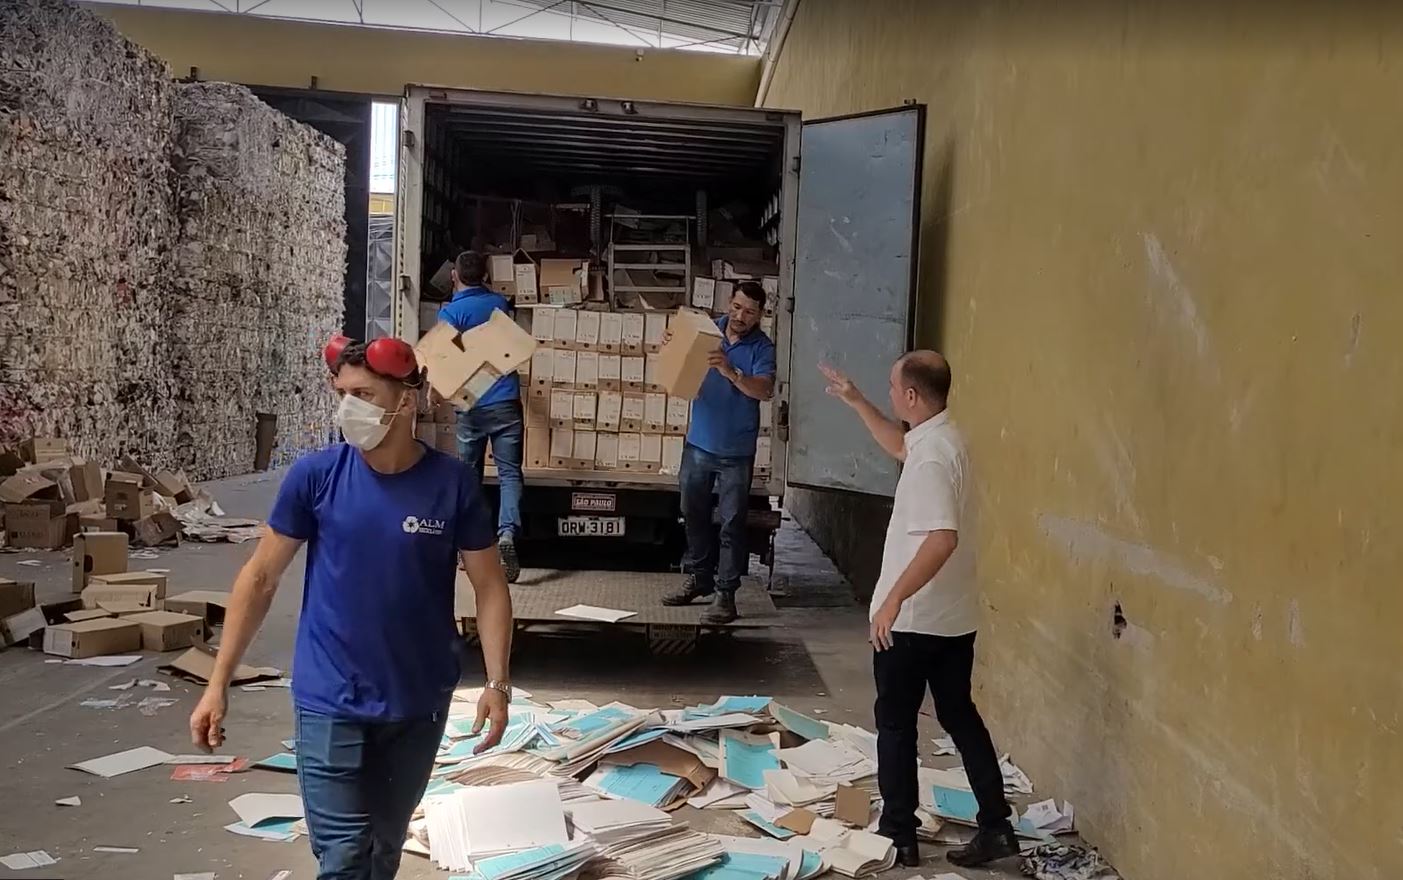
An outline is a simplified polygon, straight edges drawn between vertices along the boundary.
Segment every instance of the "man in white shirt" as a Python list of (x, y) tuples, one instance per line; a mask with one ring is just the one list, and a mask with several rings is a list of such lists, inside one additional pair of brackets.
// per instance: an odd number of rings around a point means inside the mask
[(874, 648), (879, 784), (884, 804), (878, 832), (894, 840), (900, 864), (911, 868), (921, 863), (916, 841), (918, 793), (917, 718), (928, 686), (938, 720), (959, 751), (978, 805), (978, 832), (970, 844), (950, 851), (946, 857), (957, 866), (972, 867), (1019, 853), (996, 752), (970, 693), (978, 613), (972, 523), (972, 478), (963, 439), (948, 417), (947, 402), (952, 377), (947, 361), (935, 351), (915, 351), (900, 358), (890, 372), (890, 399), (896, 419), (888, 418), (843, 374), (823, 366), (829, 392), (854, 408), (881, 448), (904, 463), (884, 544), (883, 562), (870, 609), (870, 640)]

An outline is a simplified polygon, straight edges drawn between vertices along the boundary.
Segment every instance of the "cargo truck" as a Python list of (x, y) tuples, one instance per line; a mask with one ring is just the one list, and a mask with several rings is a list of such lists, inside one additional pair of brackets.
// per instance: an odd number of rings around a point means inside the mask
[[(622, 269), (663, 262), (675, 270), (662, 289), (684, 277), (681, 304), (690, 305), (695, 279), (743, 275), (754, 248), (728, 248), (714, 225), (735, 216), (750, 245), (763, 241), (772, 314), (766, 324), (778, 352), (775, 395), (769, 405), (751, 499), (750, 548), (771, 563), (779, 507), (788, 486), (891, 495), (897, 467), (872, 446), (860, 424), (826, 393), (815, 364), (824, 361), (850, 373), (871, 396), (883, 393), (892, 360), (909, 347), (913, 332), (924, 107), (913, 103), (874, 113), (810, 121), (791, 111), (622, 100), (603, 97), (520, 94), (410, 85), (401, 104), (393, 321), (398, 335), (413, 341), (434, 312), (420, 307), (442, 293), (443, 262), (468, 245), (505, 253), (524, 244), (516, 259), (526, 265), (564, 244), (549, 240), (549, 227), (527, 233), (514, 213), (510, 245), (491, 240), (463, 209), (469, 203), (480, 220), (484, 198), (507, 204), (573, 203), (583, 212), (589, 254), (591, 279), (582, 281), (583, 300), (601, 292), (606, 302), (569, 303), (564, 308), (642, 311), (679, 305)], [(675, 562), (683, 546), (675, 468), (609, 466), (561, 455), (544, 467), (526, 467), (522, 543), (545, 543), (602, 557), (643, 565), (643, 549), (658, 548)], [(678, 218), (688, 245), (671, 256), (643, 247), (609, 253), (616, 229), (656, 216)], [(531, 312), (560, 306), (536, 302), (517, 304), (522, 326), (530, 326)], [(612, 288), (634, 288), (626, 298)]]

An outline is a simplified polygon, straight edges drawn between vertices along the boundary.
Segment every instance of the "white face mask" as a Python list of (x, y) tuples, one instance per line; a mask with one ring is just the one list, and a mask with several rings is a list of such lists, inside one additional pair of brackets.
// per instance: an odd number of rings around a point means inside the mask
[(386, 420), (387, 410), (375, 404), (347, 393), (341, 400), (336, 417), (337, 422), (347, 442), (363, 451), (374, 449), (384, 440), (390, 429), (393, 418)]

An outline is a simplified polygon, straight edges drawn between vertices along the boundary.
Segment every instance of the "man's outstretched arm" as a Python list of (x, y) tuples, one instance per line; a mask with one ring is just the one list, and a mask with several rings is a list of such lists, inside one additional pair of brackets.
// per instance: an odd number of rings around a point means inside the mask
[(845, 374), (821, 364), (819, 368), (828, 381), (827, 392), (850, 406), (859, 416), (877, 443), (889, 454), (901, 461), (905, 461), (904, 427), (900, 421), (887, 416), (871, 403)]

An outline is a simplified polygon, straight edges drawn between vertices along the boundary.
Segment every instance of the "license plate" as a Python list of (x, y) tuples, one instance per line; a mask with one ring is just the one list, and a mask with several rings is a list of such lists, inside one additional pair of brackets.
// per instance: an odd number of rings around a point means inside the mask
[(558, 518), (558, 535), (564, 537), (618, 537), (625, 535), (625, 517), (571, 516)]

